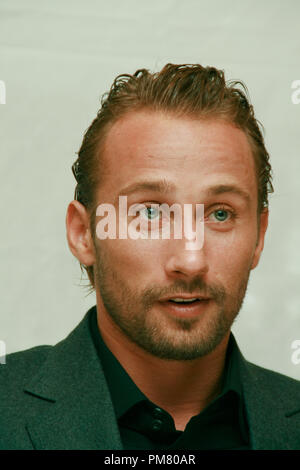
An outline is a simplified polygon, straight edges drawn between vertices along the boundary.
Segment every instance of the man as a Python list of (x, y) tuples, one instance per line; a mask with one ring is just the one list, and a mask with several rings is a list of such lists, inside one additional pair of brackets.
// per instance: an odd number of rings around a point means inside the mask
[[(239, 82), (225, 83), (223, 72), (211, 67), (167, 64), (159, 73), (153, 74), (143, 69), (134, 74), (118, 76), (110, 91), (102, 100), (102, 107), (86, 133), (73, 169), (77, 182), (74, 201), (69, 204), (66, 221), (68, 243), (71, 251), (86, 271), (96, 295), (96, 304), (67, 338), (54, 346), (41, 346), (7, 356), (6, 366), (1, 366), (0, 448), (33, 449), (300, 449), (300, 382), (250, 363), (243, 357), (231, 332), (231, 327), (242, 305), (250, 273), (258, 264), (263, 249), (268, 220), (268, 193), (273, 191), (269, 158), (260, 129), (245, 93), (237, 86)], [(165, 210), (176, 206), (180, 209), (193, 207), (182, 237), (173, 237), (175, 224), (186, 213)], [(107, 207), (115, 208), (116, 220), (102, 218)], [(125, 197), (131, 211), (120, 211), (120, 198)], [(171, 228), (169, 237), (160, 237), (167, 223)], [(200, 243), (193, 245), (191, 241), (202, 228)], [(135, 236), (129, 236), (128, 223), (136, 227)], [(197, 225), (197, 204), (200, 209), (202, 226)]]

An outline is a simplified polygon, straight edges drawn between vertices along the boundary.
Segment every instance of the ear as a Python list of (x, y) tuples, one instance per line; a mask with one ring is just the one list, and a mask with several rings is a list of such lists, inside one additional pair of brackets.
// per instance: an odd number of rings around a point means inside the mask
[(259, 222), (258, 229), (257, 242), (251, 267), (251, 269), (254, 269), (258, 264), (264, 245), (265, 234), (268, 226), (268, 220), (269, 212), (267, 208), (265, 208), (261, 213), (259, 216)]
[(84, 205), (74, 199), (69, 205), (67, 210), (66, 221), (67, 240), (70, 250), (77, 259), (85, 266), (92, 266), (95, 262), (95, 255), (94, 246), (90, 231), (89, 225), (90, 217)]

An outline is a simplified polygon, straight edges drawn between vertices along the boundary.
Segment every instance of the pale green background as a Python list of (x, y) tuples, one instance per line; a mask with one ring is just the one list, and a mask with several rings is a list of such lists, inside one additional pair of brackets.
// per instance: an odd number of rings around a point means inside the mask
[(6, 81), (6, 105), (0, 105), (1, 196), (0, 201), (1, 239), (1, 300), (0, 339), (6, 342), (8, 353), (41, 344), (53, 344), (67, 335), (78, 323), (88, 308), (95, 303), (94, 295), (85, 297), (85, 290), (80, 287), (80, 271), (78, 263), (68, 250), (65, 233), (65, 214), (68, 202), (72, 200), (75, 186), (71, 170), (85, 130), (95, 116), (101, 95), (108, 89), (117, 73), (132, 73), (142, 66), (157, 71), (166, 63), (199, 63), (224, 69), (228, 78), (240, 78), (247, 84), (257, 115), (266, 128), (266, 143), (269, 150), (274, 171), (275, 194), (270, 198), (270, 224), (263, 256), (260, 265), (252, 274), (244, 305), (233, 330), (243, 353), (250, 361), (300, 379), (300, 364), (296, 365), (291, 362), (291, 342), (300, 338), (299, 243), (300, 239), (299, 194), (300, 106), (291, 103), (291, 82), (300, 78), (300, 38), (299, 29), (300, 1), (198, 1), (154, 0), (76, 1), (0, 0), (0, 80)]

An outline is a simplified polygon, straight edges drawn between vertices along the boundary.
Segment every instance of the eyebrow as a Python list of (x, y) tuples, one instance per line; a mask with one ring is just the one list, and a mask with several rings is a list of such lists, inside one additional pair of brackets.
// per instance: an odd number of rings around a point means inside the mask
[(119, 192), (118, 196), (123, 195), (129, 195), (136, 192), (149, 191), (153, 191), (163, 193), (165, 194), (176, 190), (176, 185), (169, 181), (165, 179), (161, 179), (159, 180), (147, 180), (134, 183), (125, 187)]
[[(159, 180), (146, 180), (133, 183), (123, 188), (116, 197), (115, 202), (116, 202), (118, 197), (122, 195), (127, 195), (127, 196), (136, 192), (149, 191), (158, 192), (164, 194), (174, 192), (177, 188), (175, 184), (165, 179), (161, 179)], [(244, 199), (247, 204), (251, 203), (251, 198), (248, 192), (237, 186), (233, 184), (219, 184), (207, 188), (207, 195), (210, 196), (218, 195), (226, 193), (232, 193), (237, 195)]]
[(232, 184), (219, 184), (221, 185), (216, 185), (209, 188), (208, 189), (208, 195), (212, 196), (213, 195), (217, 195), (227, 193), (232, 193), (237, 195), (244, 199), (247, 204), (250, 204), (251, 200), (251, 197), (249, 193), (237, 186)]

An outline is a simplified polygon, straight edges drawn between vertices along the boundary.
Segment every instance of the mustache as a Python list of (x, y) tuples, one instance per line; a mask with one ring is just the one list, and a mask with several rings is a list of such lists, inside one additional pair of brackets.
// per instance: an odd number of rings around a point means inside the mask
[(209, 297), (213, 299), (218, 303), (222, 303), (226, 295), (226, 291), (222, 285), (211, 284), (209, 285), (204, 282), (203, 279), (198, 277), (189, 282), (187, 282), (181, 279), (176, 280), (171, 286), (165, 288), (152, 286), (154, 287), (145, 289), (143, 293), (143, 299), (147, 306), (164, 297), (173, 296), (183, 294), (192, 294), (196, 293), (200, 296)]

